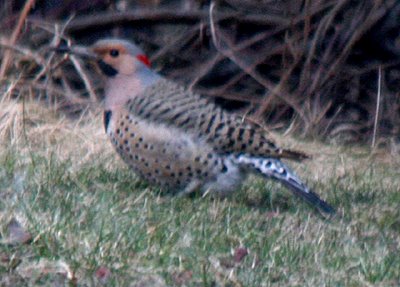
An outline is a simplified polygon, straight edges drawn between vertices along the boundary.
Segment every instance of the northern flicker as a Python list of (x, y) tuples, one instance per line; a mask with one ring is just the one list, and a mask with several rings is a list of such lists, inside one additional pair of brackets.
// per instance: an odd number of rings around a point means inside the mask
[(236, 189), (250, 173), (279, 181), (291, 191), (323, 212), (334, 213), (334, 209), (306, 186), (303, 182), (281, 159), (302, 159), (303, 155), (298, 152), (279, 148), (267, 136), (265, 130), (258, 125), (239, 116), (225, 111), (204, 97), (159, 75), (150, 68), (150, 62), (141, 49), (130, 41), (117, 39), (104, 39), (98, 41), (83, 52), (82, 48), (68, 50), (72, 53), (83, 54), (96, 61), (98, 66), (106, 78), (105, 97), (104, 127), (114, 147), (122, 158), (136, 173), (149, 182), (171, 189), (187, 193), (197, 191), (227, 194)]

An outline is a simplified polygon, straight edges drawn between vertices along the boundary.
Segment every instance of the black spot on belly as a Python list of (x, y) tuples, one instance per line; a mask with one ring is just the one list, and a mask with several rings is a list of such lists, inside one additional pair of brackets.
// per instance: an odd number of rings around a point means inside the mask
[(225, 164), (224, 164), (221, 169), (222, 174), (223, 173), (225, 173), (229, 170), (228, 169)]

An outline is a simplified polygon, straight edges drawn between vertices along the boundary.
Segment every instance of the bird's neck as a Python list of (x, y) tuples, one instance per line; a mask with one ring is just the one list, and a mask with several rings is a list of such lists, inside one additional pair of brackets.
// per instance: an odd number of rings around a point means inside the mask
[(148, 87), (154, 84), (161, 79), (161, 76), (149, 69), (143, 68), (133, 74), (129, 75), (118, 74), (113, 77), (108, 79), (105, 89), (105, 110), (112, 110), (124, 106), (129, 99), (133, 98), (144, 91)]

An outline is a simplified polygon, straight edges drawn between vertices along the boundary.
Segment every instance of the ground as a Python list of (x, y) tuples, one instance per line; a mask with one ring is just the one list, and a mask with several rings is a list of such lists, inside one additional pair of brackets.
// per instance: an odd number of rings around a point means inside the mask
[(252, 177), (230, 198), (175, 197), (161, 192), (158, 188), (141, 181), (124, 165), (113, 150), (104, 133), (100, 109), (92, 109), (79, 119), (71, 119), (35, 103), (3, 102), (0, 114), (0, 233), (0, 286), (163, 286), (400, 286), (400, 193), (399, 156), (363, 147), (329, 146), (312, 141), (302, 141), (285, 136), (276, 136), (278, 141), (288, 147), (303, 149), (314, 158), (301, 164), (294, 164), (294, 169), (325, 199), (337, 208), (337, 215), (332, 218), (325, 218), (277, 184)]

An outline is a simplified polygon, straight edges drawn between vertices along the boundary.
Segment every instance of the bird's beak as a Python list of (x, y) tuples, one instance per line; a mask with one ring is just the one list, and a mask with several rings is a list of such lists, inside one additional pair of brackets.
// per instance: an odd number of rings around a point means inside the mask
[(79, 57), (85, 58), (89, 60), (98, 60), (99, 58), (97, 54), (93, 52), (90, 48), (84, 46), (80, 46), (78, 45), (74, 46), (60, 45), (61, 46), (54, 47), (50, 47), (50, 50), (54, 51), (58, 53), (64, 53), (78, 56)]

